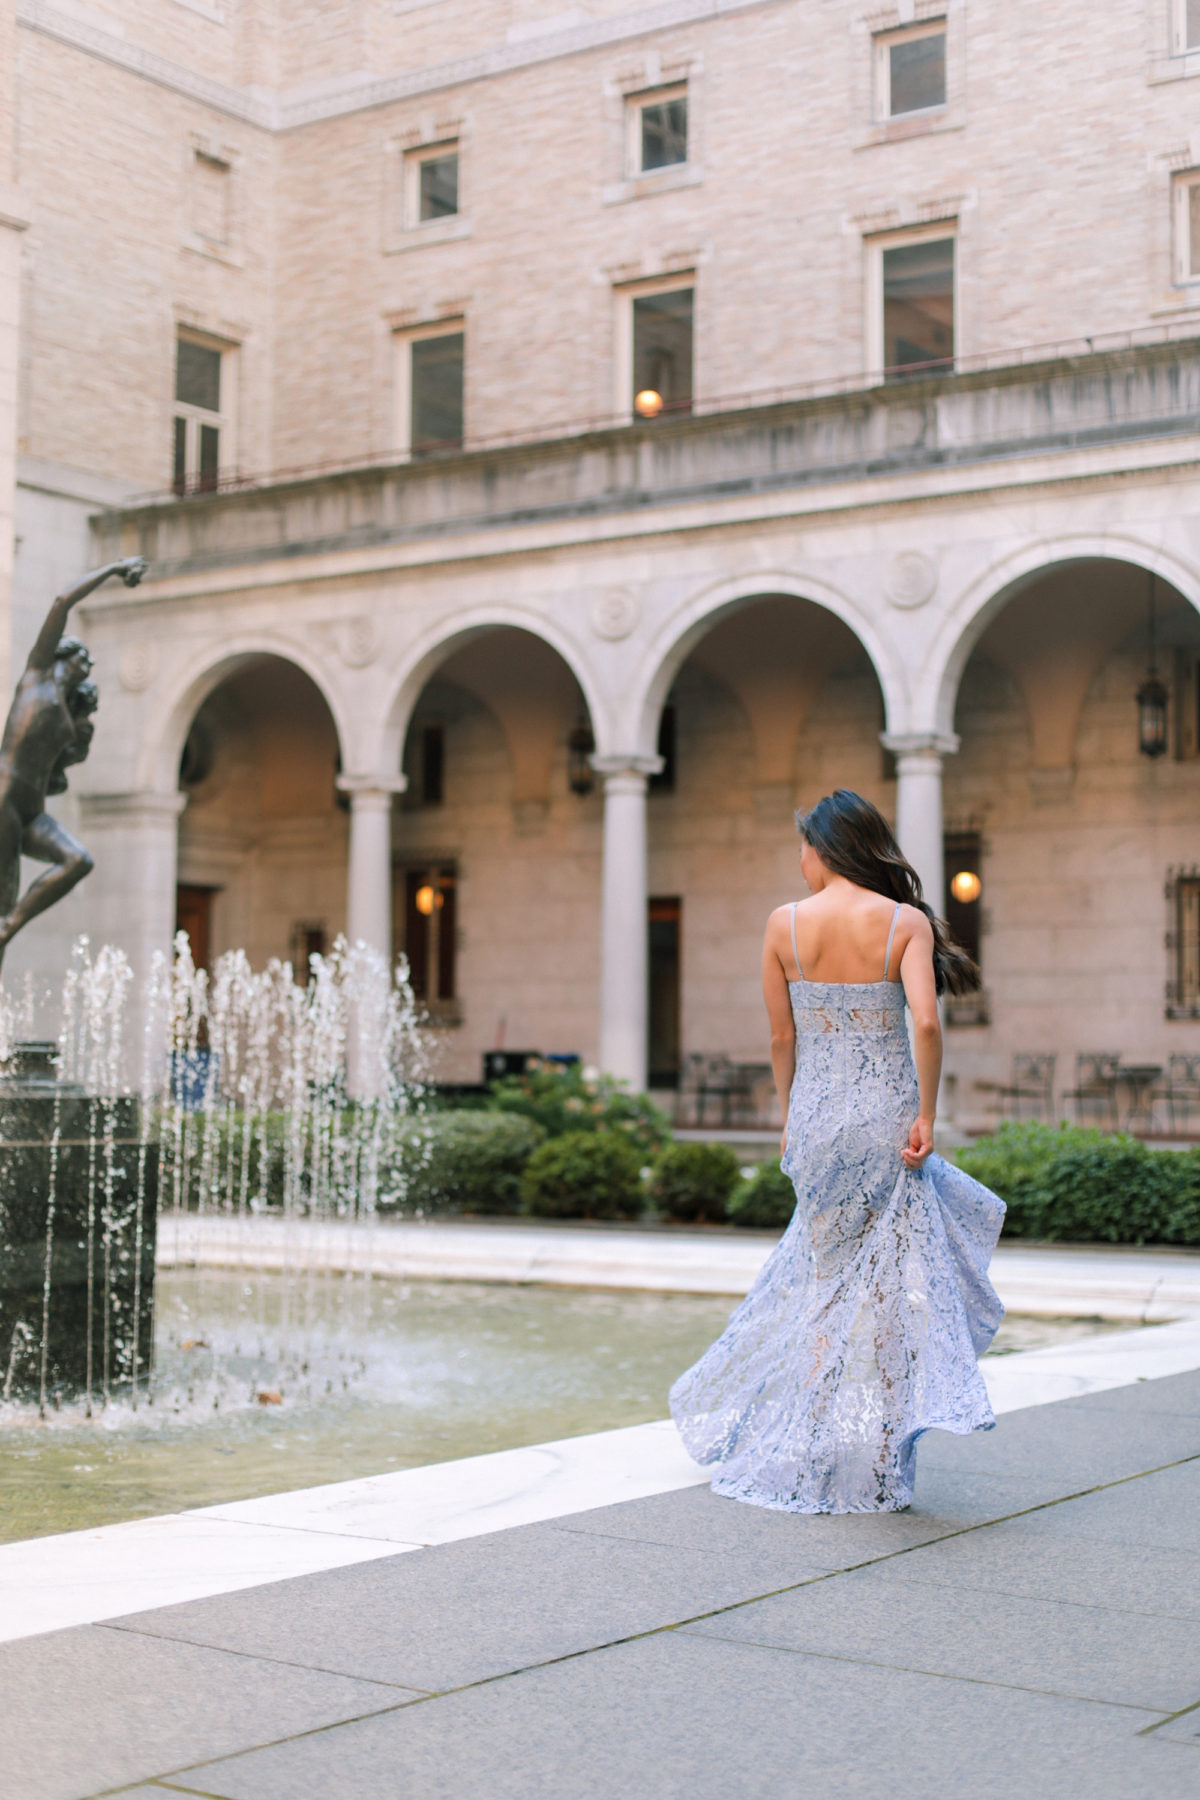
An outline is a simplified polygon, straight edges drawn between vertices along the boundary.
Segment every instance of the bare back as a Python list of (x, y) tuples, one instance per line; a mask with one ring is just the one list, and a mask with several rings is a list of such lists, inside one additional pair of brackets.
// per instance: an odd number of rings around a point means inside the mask
[(898, 917), (895, 900), (842, 881), (834, 891), (825, 890), (795, 905), (795, 956), (791, 939), (791, 908), (786, 907), (771, 916), (771, 944), (789, 981), (801, 976), (808, 981), (855, 985), (898, 979), (901, 961), (921, 914), (913, 906), (901, 905)]

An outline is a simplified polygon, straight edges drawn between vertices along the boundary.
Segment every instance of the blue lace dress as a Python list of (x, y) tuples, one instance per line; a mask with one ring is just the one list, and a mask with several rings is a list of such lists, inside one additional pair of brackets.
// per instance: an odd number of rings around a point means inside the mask
[(898, 1510), (912, 1501), (917, 1439), (930, 1428), (963, 1434), (995, 1424), (977, 1359), (993, 1338), (1004, 1311), (986, 1273), (1005, 1210), (997, 1196), (934, 1154), (918, 1172), (906, 1169), (900, 1156), (919, 1105), (901, 983), (888, 980), (896, 908), (881, 981), (856, 985), (789, 981), (797, 1051), (783, 1165), (798, 1194), (792, 1221), (723, 1334), (671, 1389), (670, 1408), (688, 1452), (698, 1463), (718, 1465), (711, 1484), (714, 1493), (779, 1510), (808, 1513)]

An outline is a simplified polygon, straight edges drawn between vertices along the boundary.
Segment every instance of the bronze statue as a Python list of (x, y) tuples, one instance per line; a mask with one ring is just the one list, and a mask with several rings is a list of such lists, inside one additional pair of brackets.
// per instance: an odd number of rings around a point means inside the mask
[[(67, 789), (66, 767), (87, 757), (94, 729), (91, 716), (98, 702), (98, 688), (89, 680), (91, 660), (85, 646), (76, 638), (61, 635), (71, 608), (112, 576), (119, 576), (129, 588), (138, 584), (146, 570), (146, 560), (135, 555), (94, 571), (53, 602), (20, 678), (0, 743), (0, 963), (9, 942), (29, 921), (65, 896), (94, 867), (90, 854), (44, 809), (47, 796)], [(21, 855), (53, 865), (19, 896)]]

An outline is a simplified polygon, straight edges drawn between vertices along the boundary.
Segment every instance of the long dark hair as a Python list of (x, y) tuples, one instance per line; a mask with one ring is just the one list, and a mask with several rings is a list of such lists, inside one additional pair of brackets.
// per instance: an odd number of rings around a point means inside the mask
[(980, 987), (980, 971), (969, 955), (952, 941), (945, 921), (938, 919), (924, 899), (921, 881), (902, 853), (889, 825), (875, 806), (852, 790), (840, 789), (821, 799), (809, 812), (796, 812), (796, 828), (828, 868), (860, 887), (920, 909), (930, 921), (934, 938), (933, 961), (937, 993), (967, 993)]

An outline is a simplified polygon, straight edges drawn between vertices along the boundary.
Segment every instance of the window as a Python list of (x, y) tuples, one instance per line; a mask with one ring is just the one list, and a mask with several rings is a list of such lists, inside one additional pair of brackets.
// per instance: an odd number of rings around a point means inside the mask
[(195, 235), (214, 247), (228, 244), (230, 233), (230, 165), (225, 161), (196, 149), (193, 156), (191, 175), (191, 203), (192, 225)]
[(1200, 0), (1174, 0), (1173, 47), (1175, 54), (1185, 54), (1194, 49), (1200, 48)]
[(680, 1004), (681, 998), (681, 901), (679, 897), (651, 897), (648, 905), (648, 1085), (653, 1088), (674, 1088), (678, 1086), (681, 1060)]
[(403, 882), (403, 944), (408, 961), (413, 995), (431, 1008), (455, 999), (455, 921), (456, 871), (452, 862), (406, 869)]
[(178, 337), (176, 352), (172, 487), (176, 494), (213, 491), (217, 487), (222, 467), (228, 463), (227, 445), (223, 443), (227, 422), (223, 412), (224, 390), (228, 385), (228, 352), (189, 337)]
[(1168, 944), (1171, 955), (1171, 969), (1167, 997), (1167, 1017), (1200, 1017), (1200, 869), (1191, 868), (1170, 870), (1166, 889), (1169, 915)]
[(425, 330), (418, 335), (397, 334), (397, 450), (415, 456), (462, 447), (464, 432), (464, 334), (461, 320)]
[(882, 34), (876, 38), (876, 82), (878, 115), (886, 119), (944, 106), (946, 102), (946, 29), (944, 20), (902, 31)]
[(891, 378), (952, 368), (955, 349), (954, 301), (955, 239), (947, 235), (894, 241), (881, 247), (882, 368)]
[(630, 103), (630, 175), (647, 174), (686, 163), (688, 154), (688, 102), (686, 85), (674, 88), (657, 90), (652, 96), (637, 96)]
[(631, 388), (627, 402), (636, 416), (649, 420), (664, 412), (685, 413), (691, 410), (693, 391), (693, 328), (694, 290), (691, 286), (634, 294), (631, 306)]
[(1200, 171), (1190, 170), (1175, 178), (1174, 189), (1176, 283), (1186, 285), (1200, 280)]
[(409, 225), (418, 226), (459, 215), (459, 150), (457, 142), (449, 142), (410, 153), (406, 160), (406, 209)]

